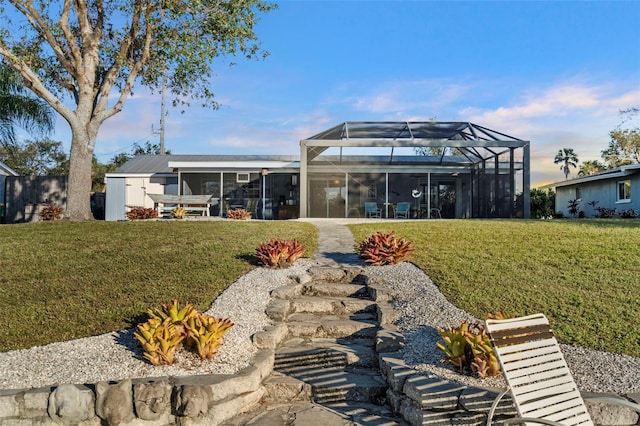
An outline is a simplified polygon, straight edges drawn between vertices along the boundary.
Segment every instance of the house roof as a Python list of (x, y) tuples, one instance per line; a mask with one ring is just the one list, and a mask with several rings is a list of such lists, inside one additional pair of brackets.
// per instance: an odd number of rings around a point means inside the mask
[(542, 188), (547, 188), (562, 187), (580, 184), (590, 182), (609, 179), (616, 179), (621, 178), (640, 172), (640, 164), (633, 164), (631, 165), (623, 166), (601, 172), (596, 174), (579, 177), (546, 185)]
[(18, 173), (13, 170), (4, 164), (5, 163), (0, 162), (0, 175), (17, 176), (18, 176)]
[[(326, 162), (333, 164), (352, 162), (363, 164), (390, 165), (416, 164), (457, 167), (466, 167), (487, 160), (492, 160), (503, 154), (509, 154), (513, 149), (528, 146), (529, 142), (468, 122), (439, 122), (435, 121), (417, 122), (362, 122), (344, 122), (300, 142), (301, 146), (307, 148), (307, 160), (319, 164)], [(192, 170), (212, 168), (299, 168), (300, 156), (270, 155), (138, 155), (120, 167), (114, 174), (173, 174), (175, 168)], [(336, 157), (321, 154), (331, 147), (379, 147), (390, 148), (390, 155), (348, 155)], [(432, 155), (403, 156), (393, 150), (397, 147), (420, 148), (449, 148)], [(516, 168), (522, 168), (517, 158)]]
[(168, 163), (187, 163), (198, 164), (213, 163), (262, 162), (266, 163), (271, 162), (286, 162), (290, 163), (299, 161), (299, 156), (269, 155), (175, 155), (139, 155), (128, 161), (116, 170), (115, 174), (173, 174), (173, 167)]

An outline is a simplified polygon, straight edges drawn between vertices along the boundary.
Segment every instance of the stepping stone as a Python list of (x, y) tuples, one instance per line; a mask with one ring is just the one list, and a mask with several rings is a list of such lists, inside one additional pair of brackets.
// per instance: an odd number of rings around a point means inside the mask
[(305, 284), (301, 291), (303, 295), (338, 297), (368, 297), (369, 293), (367, 287), (363, 285), (339, 283), (313, 283), (309, 284)]
[(383, 379), (377, 375), (361, 374), (342, 371), (336, 371), (332, 374), (326, 374), (308, 377), (303, 380), (311, 385), (313, 390), (313, 399), (316, 403), (325, 404), (323, 403), (351, 401), (373, 403), (378, 403), (384, 399), (387, 390), (387, 386)]
[[(297, 280), (298, 284), (281, 287), (272, 291), (272, 299), (266, 310), (269, 317), (286, 327), (288, 332), (275, 349), (274, 373), (263, 383), (272, 400), (294, 401), (307, 398), (310, 390), (313, 401), (349, 418), (356, 424), (367, 426), (399, 425), (406, 426), (405, 420), (395, 417), (391, 409), (385, 406), (389, 386), (378, 370), (379, 362), (376, 346), (390, 350), (401, 344), (394, 341), (393, 326), (388, 325), (381, 329), (381, 323), (392, 322), (395, 318), (393, 309), (387, 301), (393, 296), (383, 288), (373, 289), (366, 285), (366, 277), (362, 275), (363, 268), (314, 267), (310, 269), (308, 274)], [(261, 419), (267, 421), (292, 421), (283, 413), (274, 413)], [(323, 424), (318, 418), (309, 417), (309, 424)], [(420, 399), (419, 390), (415, 389), (416, 399)]]
[[(300, 296), (289, 301), (289, 311), (293, 313), (334, 313), (340, 315), (351, 314), (361, 312), (375, 312), (376, 306), (374, 302), (362, 299), (343, 297), (329, 297), (307, 296)], [(284, 305), (283, 301), (279, 299), (278, 303)]]
[(328, 320), (322, 321), (320, 328), (317, 332), (317, 337), (339, 337), (343, 336), (366, 337), (375, 337), (378, 327), (374, 321), (361, 321), (346, 319), (340, 319), (336, 320)]

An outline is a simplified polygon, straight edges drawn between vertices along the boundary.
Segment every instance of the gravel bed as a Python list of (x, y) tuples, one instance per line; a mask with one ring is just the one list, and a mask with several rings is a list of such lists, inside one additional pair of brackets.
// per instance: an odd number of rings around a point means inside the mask
[[(137, 377), (153, 377), (204, 374), (232, 374), (247, 366), (256, 352), (250, 340), (252, 335), (271, 322), (264, 313), (272, 289), (290, 283), (290, 277), (305, 272), (313, 262), (302, 258), (287, 270), (256, 269), (243, 276), (220, 295), (206, 313), (219, 317), (228, 317), (236, 324), (226, 335), (220, 351), (212, 361), (202, 362), (189, 353), (179, 353), (173, 366), (153, 367), (141, 359), (141, 352), (133, 337), (133, 329), (22, 350), (0, 353), (0, 389), (17, 389), (36, 388), (67, 383), (91, 383)], [(396, 266), (366, 267), (366, 273), (372, 276), (384, 277), (389, 287), (396, 292), (395, 309), (399, 312), (398, 327), (406, 335), (407, 344), (404, 350), (405, 361), (416, 369), (468, 384), (486, 387), (505, 387), (501, 378), (479, 379), (459, 375), (442, 360), (441, 353), (434, 347), (439, 338), (437, 330), (447, 323), (457, 326), (461, 320), (475, 321), (472, 316), (450, 304), (421, 270), (408, 262)], [(625, 394), (640, 391), (640, 358), (606, 353), (563, 344), (563, 350), (580, 388), (585, 391)]]
[(213, 360), (203, 362), (189, 352), (176, 353), (176, 363), (170, 366), (153, 366), (142, 359), (142, 351), (134, 338), (132, 329), (26, 349), (0, 353), (0, 389), (19, 389), (36, 388), (67, 383), (92, 383), (128, 378), (195, 375), (200, 374), (232, 374), (247, 366), (256, 351), (251, 341), (251, 336), (271, 323), (265, 313), (271, 290), (290, 283), (290, 276), (304, 273), (311, 264), (310, 260), (300, 259), (291, 267), (285, 270), (257, 268), (242, 276), (220, 295), (205, 313), (217, 317), (230, 318), (234, 325), (224, 337), (224, 343)]
[[(403, 263), (396, 266), (368, 267), (366, 273), (371, 276), (384, 277), (388, 287), (395, 291), (394, 308), (401, 313), (396, 324), (406, 337), (407, 342), (404, 351), (405, 362), (418, 370), (425, 371), (460, 382), (472, 385), (504, 388), (506, 386), (502, 378), (488, 378), (483, 380), (458, 374), (447, 364), (443, 362), (441, 352), (435, 348), (435, 344), (439, 339), (438, 330), (448, 323), (457, 327), (462, 320), (477, 321), (474, 317), (450, 304), (427, 275), (410, 263)], [(619, 394), (640, 393), (640, 358), (603, 352), (576, 346), (561, 344), (561, 348), (579, 389), (588, 392), (609, 392)]]

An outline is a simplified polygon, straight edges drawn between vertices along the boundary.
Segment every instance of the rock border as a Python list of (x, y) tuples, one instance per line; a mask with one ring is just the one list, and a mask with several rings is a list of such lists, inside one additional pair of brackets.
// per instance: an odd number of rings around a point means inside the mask
[[(268, 395), (279, 391), (272, 376), (276, 349), (289, 333), (286, 324), (279, 322), (253, 335), (253, 344), (258, 349), (249, 366), (232, 375), (221, 374), (135, 379), (89, 384), (70, 384), (26, 390), (0, 390), (0, 424), (97, 426), (102, 425), (203, 425), (215, 426), (255, 407), (262, 401), (274, 399)], [(419, 372), (404, 363), (401, 350), (404, 346), (404, 337), (393, 324), (395, 313), (390, 304), (393, 296), (380, 279), (374, 280), (365, 275), (365, 283), (377, 307), (377, 316), (380, 327), (376, 335), (376, 349), (380, 370), (389, 387), (386, 393), (388, 405), (411, 425), (434, 425), (438, 424), (483, 425), (491, 405), (500, 390), (467, 386), (427, 373)], [(292, 285), (286, 285), (272, 291), (272, 303), (269, 309), (286, 311), (282, 296), (294, 294), (317, 273), (327, 273), (342, 277), (361, 273), (363, 268), (336, 268), (330, 273), (327, 268), (311, 268), (308, 273), (292, 277)], [(637, 426), (640, 417), (632, 410), (609, 404), (587, 402), (593, 421), (599, 425)], [(514, 406), (506, 398), (498, 407), (496, 421), (515, 414)], [(296, 391), (308, 399), (310, 394), (308, 389), (303, 392), (296, 381)], [(640, 401), (640, 395), (627, 395), (630, 400)]]

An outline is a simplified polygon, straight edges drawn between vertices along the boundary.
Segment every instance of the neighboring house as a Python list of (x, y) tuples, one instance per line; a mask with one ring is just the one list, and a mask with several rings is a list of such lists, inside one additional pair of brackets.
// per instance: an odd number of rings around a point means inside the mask
[[(467, 122), (430, 122), (345, 122), (300, 142), (300, 156), (256, 155), (140, 155), (129, 161), (115, 172), (106, 174), (106, 220), (124, 220), (127, 211), (135, 206), (153, 207), (153, 200), (147, 194), (210, 195), (214, 203), (210, 214), (223, 216), (229, 208), (244, 207), (256, 218), (281, 219), (300, 217), (320, 217), (327, 218), (364, 217), (364, 202), (376, 202), (381, 209), (383, 217), (393, 217), (393, 208), (399, 202), (411, 202), (411, 217), (430, 218), (432, 214), (446, 218), (511, 217), (529, 217), (529, 177), (530, 173), (529, 142)], [(423, 148), (428, 155), (417, 155), (414, 148)]]
[(556, 203), (555, 210), (570, 218), (571, 216), (567, 208), (570, 201), (577, 200), (579, 204), (579, 211), (584, 212), (584, 217), (591, 217), (598, 216), (597, 208), (608, 209), (614, 209), (618, 212), (634, 210), (640, 216), (640, 164), (634, 164), (609, 170), (596, 174), (559, 182), (546, 186), (555, 188), (556, 194)]
[(10, 168), (1, 162), (0, 163), (0, 223), (4, 222), (5, 211), (6, 201), (5, 197), (6, 191), (6, 176), (17, 176), (18, 174)]

